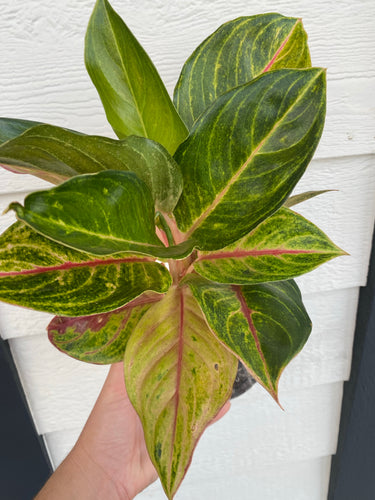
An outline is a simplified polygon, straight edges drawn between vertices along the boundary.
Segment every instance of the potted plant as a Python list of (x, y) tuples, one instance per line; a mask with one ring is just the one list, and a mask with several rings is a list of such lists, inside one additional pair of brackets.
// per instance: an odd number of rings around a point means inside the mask
[(294, 278), (343, 253), (320, 229), (290, 208), (294, 205), (320, 193), (315, 191), (290, 196), (312, 157), (322, 133), (325, 114), (325, 69), (312, 67), (306, 37), (301, 20), (272, 13), (239, 18), (224, 24), (195, 50), (183, 67), (172, 101), (149, 57), (107, 0), (98, 0), (88, 25), (84, 60), (118, 140), (85, 134), (38, 122), (4, 118), (0, 122), (0, 164), (11, 171), (35, 175), (58, 186), (28, 195), (23, 204), (11, 203), (18, 219), (0, 238), (0, 300), (56, 314), (48, 328), (49, 340), (63, 352), (85, 362), (109, 364), (124, 360), (125, 383), (129, 397), (141, 420), (150, 457), (157, 470), (168, 498), (172, 498), (184, 477), (199, 437), (231, 396), (237, 372), (255, 378), (278, 403), (278, 381), (285, 366), (300, 351), (310, 335), (311, 325)]

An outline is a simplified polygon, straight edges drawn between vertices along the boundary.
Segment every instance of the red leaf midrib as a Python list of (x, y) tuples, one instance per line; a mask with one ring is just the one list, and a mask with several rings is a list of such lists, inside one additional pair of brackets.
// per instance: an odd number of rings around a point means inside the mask
[(182, 370), (183, 347), (184, 341), (184, 301), (184, 296), (183, 287), (179, 291), (179, 309), (180, 307), (179, 316), (178, 339), (178, 348), (177, 371), (176, 385), (175, 400), (175, 410), (173, 426), (172, 433), (173, 431), (172, 440), (172, 446), (170, 451), (171, 463), (172, 463), (174, 447), (173, 445), (175, 441), (177, 424), (177, 419), (180, 400), (180, 389)]
[(275, 62), (277, 58), (284, 48), (290, 39), (300, 20), (298, 19), (297, 21), (289, 33), (276, 51), (274, 55), (270, 61), (262, 71), (261, 73), (264, 73), (270, 70)]
[(253, 310), (251, 310), (247, 304), (239, 286), (233, 284), (231, 287), (235, 293), (240, 303), (241, 310), (249, 326), (250, 330), (255, 342), (257, 350), (262, 360), (264, 368), (268, 383), (268, 387), (267, 388), (276, 401), (278, 401), (278, 397), (273, 384), (271, 378), (268, 366), (262, 350), (259, 338), (252, 318)]
[(133, 263), (150, 262), (154, 262), (153, 258), (143, 257), (126, 257), (128, 258), (116, 259), (112, 258), (103, 260), (96, 260), (80, 262), (66, 262), (62, 264), (53, 266), (37, 267), (30, 269), (20, 271), (0, 272), (0, 277), (17, 276), (21, 275), (40, 274), (49, 272), (60, 271), (67, 271), (75, 268), (84, 267), (95, 267), (109, 265), (113, 264), (117, 265), (125, 263)]

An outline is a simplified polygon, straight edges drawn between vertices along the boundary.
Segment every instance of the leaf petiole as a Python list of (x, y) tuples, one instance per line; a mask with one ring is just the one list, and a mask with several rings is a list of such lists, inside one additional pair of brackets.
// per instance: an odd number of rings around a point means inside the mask
[(170, 228), (161, 212), (157, 211), (155, 215), (155, 222), (158, 228), (162, 230), (165, 234), (167, 238), (168, 244), (170, 246), (174, 246), (175, 242)]

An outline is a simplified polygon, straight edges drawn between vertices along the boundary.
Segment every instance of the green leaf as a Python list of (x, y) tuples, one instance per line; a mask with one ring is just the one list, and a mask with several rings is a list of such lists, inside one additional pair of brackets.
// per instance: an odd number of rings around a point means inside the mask
[(156, 209), (167, 213), (171, 213), (175, 207), (181, 194), (183, 187), (182, 175), (179, 166), (165, 148), (156, 142), (142, 137), (130, 136), (121, 141), (121, 153), (118, 155), (129, 165), (129, 169), (135, 172), (141, 180), (147, 184), (153, 194), (155, 202)]
[(232, 89), (248, 82), (259, 75), (270, 70), (286, 68), (306, 68), (311, 66), (309, 51), (307, 44), (307, 36), (300, 19), (286, 17), (273, 13), (246, 17), (241, 17), (223, 25), (203, 42), (198, 47), (185, 63), (175, 89), (174, 98), (175, 105), (186, 125), (190, 128), (199, 115), (219, 96)]
[(37, 122), (28, 120), (16, 119), (12, 118), (0, 117), (0, 145), (7, 141), (16, 137), (24, 132), (29, 129), (41, 123)]
[(95, 174), (89, 174), (75, 177), (52, 189), (33, 193), (25, 198), (24, 207), (17, 203), (12, 203), (9, 208), (15, 210), (18, 218), (46, 237), (75, 249), (97, 255), (106, 255), (127, 251), (168, 258), (184, 256), (191, 252), (191, 243), (186, 241), (182, 245), (166, 248), (156, 236), (154, 220), (154, 204), (151, 193), (146, 184), (132, 172), (106, 171)]
[(160, 302), (152, 305), (136, 327), (128, 342), (125, 354), (125, 379), (128, 395), (142, 422), (147, 446), (151, 459), (157, 470), (168, 498), (173, 497), (183, 478), (190, 463), (192, 454), (199, 438), (206, 427), (230, 397), (237, 369), (237, 359), (218, 341), (210, 330), (198, 306), (189, 289), (173, 287)]
[(98, 136), (89, 136), (58, 127), (47, 125), (40, 125), (30, 129), (21, 135), (0, 146), (0, 164), (16, 172), (31, 174), (53, 183), (58, 184), (74, 176), (108, 170), (133, 171), (147, 184), (153, 195), (157, 209), (168, 212), (172, 211), (178, 200), (182, 190), (182, 176), (178, 166), (163, 146), (151, 140), (142, 137), (130, 136), (120, 141)]
[(303, 202), (308, 200), (325, 193), (334, 191), (336, 190), (321, 190), (317, 191), (309, 191), (295, 195), (291, 196), (285, 201), (284, 206), (285, 207), (289, 208), (295, 205)]
[(17, 222), (0, 236), (0, 300), (13, 304), (61, 315), (74, 316), (89, 315), (114, 310), (124, 305), (148, 290), (160, 293), (166, 292), (171, 284), (171, 276), (164, 266), (155, 262), (151, 258), (138, 255), (124, 254), (102, 260), (85, 253), (75, 251), (52, 241), (42, 236), (23, 223)]
[(187, 129), (178, 114), (156, 69), (146, 53), (121, 18), (112, 8), (107, 0), (98, 0), (93, 11), (87, 30), (85, 48), (85, 59), (87, 70), (98, 92), (104, 106), (108, 120), (119, 138), (132, 134), (147, 137), (160, 143), (172, 154), (187, 135)]
[(249, 83), (228, 92), (216, 100), (196, 122), (189, 137), (177, 150), (175, 157), (182, 170), (184, 190), (174, 212), (179, 228), (195, 241), (200, 250), (216, 250), (232, 243), (249, 232), (280, 207), (289, 195), (305, 170), (318, 144), (323, 128), (325, 112), (325, 70), (317, 68), (301, 70), (284, 69), (266, 73)]
[(62, 352), (81, 361), (98, 364), (110, 364), (122, 361), (123, 359), (127, 342), (135, 326), (152, 304), (162, 298), (159, 294), (154, 294), (146, 292), (126, 305), (114, 311), (95, 315), (71, 318), (57, 315), (48, 326), (48, 333), (49, 339), (54, 346)]
[(281, 208), (274, 214), (264, 221), (246, 236), (235, 243), (218, 251), (201, 253), (193, 265), (197, 272), (210, 280), (222, 283), (247, 284), (290, 279), (310, 271), (332, 258), (346, 254), (337, 247), (320, 229), (300, 215), (286, 208)]
[(303, 305), (300, 292), (295, 282), (291, 281), (243, 286), (232, 285), (232, 286), (216, 284), (202, 278), (192, 276), (188, 282), (211, 328), (215, 333), (220, 341), (229, 347), (239, 358), (258, 382), (265, 387), (278, 403), (278, 381), (283, 370), (296, 354), (300, 351), (307, 340), (311, 331), (311, 322)]

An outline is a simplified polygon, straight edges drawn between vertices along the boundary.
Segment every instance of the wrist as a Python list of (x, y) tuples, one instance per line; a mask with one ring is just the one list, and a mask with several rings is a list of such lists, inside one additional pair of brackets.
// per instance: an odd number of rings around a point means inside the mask
[[(83, 491), (91, 491), (93, 496), (86, 499), (105, 500), (132, 500), (126, 491), (118, 485), (116, 480), (96, 461), (94, 456), (87, 450), (85, 446), (79, 441), (73, 449), (69, 457), (70, 461), (70, 467), (78, 472), (80, 477), (80, 481)], [(85, 500), (83, 496), (78, 497), (83, 500)]]
[(131, 497), (121, 488), (116, 483), (95, 461), (86, 451), (84, 447), (77, 444), (51, 477), (35, 499), (36, 500), (131, 500)]

